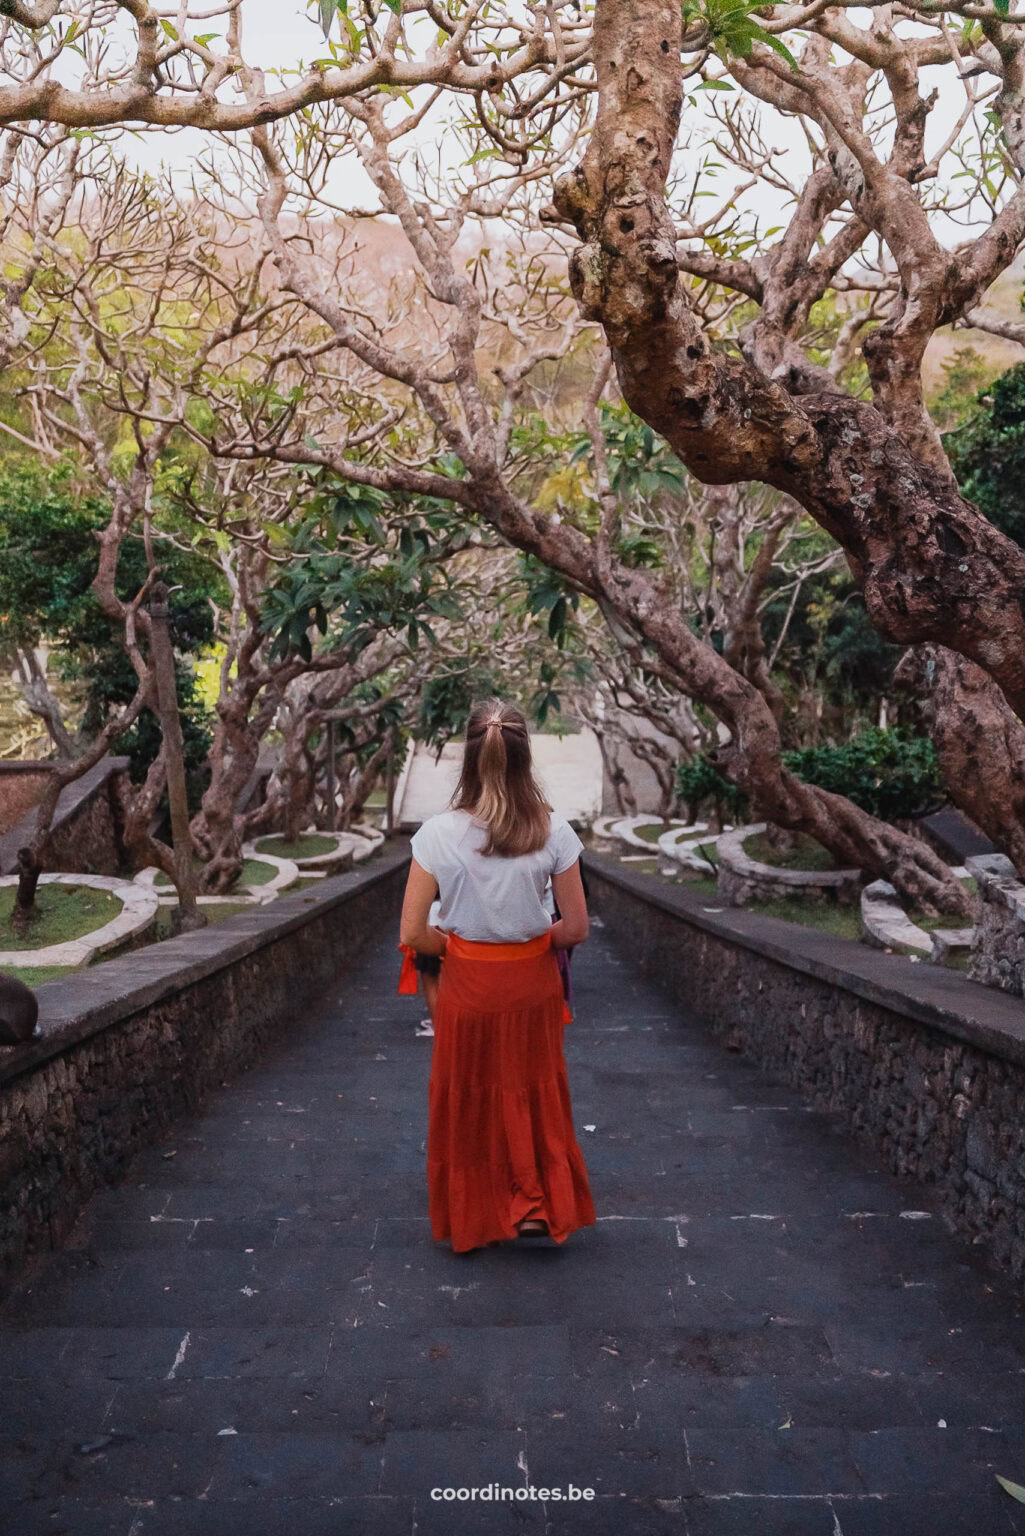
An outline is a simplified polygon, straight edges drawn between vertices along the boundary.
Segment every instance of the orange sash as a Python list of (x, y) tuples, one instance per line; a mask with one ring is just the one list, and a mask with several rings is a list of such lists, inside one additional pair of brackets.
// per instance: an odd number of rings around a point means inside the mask
[(397, 991), (401, 995), (416, 995), (419, 990), (419, 978), (415, 963), (416, 952), (413, 947), (399, 944), (403, 957)]
[[(529, 940), (516, 943), (496, 943), (471, 941), (453, 933), (448, 935), (445, 955), (441, 956), (442, 961), (448, 956), (459, 959), (504, 962), (537, 958), (551, 947), (551, 932), (545, 932)], [(399, 944), (403, 957), (397, 992), (401, 995), (416, 995), (419, 990), (419, 975), (415, 966), (416, 951), (413, 947)], [(563, 1023), (571, 1023), (574, 1018), (565, 1000), (563, 1006)]]

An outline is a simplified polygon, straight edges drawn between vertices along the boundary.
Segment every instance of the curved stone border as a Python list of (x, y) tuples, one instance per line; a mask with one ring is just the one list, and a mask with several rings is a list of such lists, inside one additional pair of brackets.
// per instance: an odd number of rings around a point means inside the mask
[[(337, 872), (352, 865), (354, 850), (350, 833), (326, 831), (311, 828), (305, 835), (314, 835), (334, 841), (334, 848), (327, 852), (303, 858), (295, 858), (291, 860), (302, 874)], [(270, 850), (261, 851), (261, 845), (269, 841), (280, 838), (281, 834), (266, 834), (253, 840), (252, 847), (257, 850), (257, 857), (266, 857)]]
[[(243, 843), (241, 851), (243, 858), (274, 866), (276, 871), (271, 880), (261, 884), (241, 882), (232, 891), (213, 895), (201, 895), (196, 898), (201, 904), (252, 902), (261, 904), (271, 900), (298, 881), (301, 872), (295, 862), (257, 851), (253, 843)], [(160, 871), (151, 866), (137, 873), (132, 883), (157, 892), (161, 889), (154, 884)], [(178, 905), (173, 887), (158, 899), (161, 905)]]
[(875, 947), (885, 949), (910, 949), (917, 953), (932, 954), (933, 945), (931, 935), (911, 921), (900, 902), (896, 890), (890, 882), (876, 879), (861, 891), (860, 910), (864, 941)]
[(679, 821), (668, 821), (654, 814), (629, 816), (610, 821), (607, 836), (616, 839), (630, 847), (648, 852), (649, 856), (656, 857), (658, 846), (657, 840), (652, 842), (638, 836), (634, 828), (641, 826), (661, 826), (670, 831), (675, 828), (682, 828), (686, 825)]
[(356, 864), (362, 863), (378, 850), (386, 841), (385, 834), (378, 828), (366, 823), (358, 823), (349, 829), (349, 835), (360, 840), (353, 846), (353, 859)]
[(238, 889), (247, 891), (260, 902), (272, 900), (282, 891), (294, 885), (300, 877), (300, 871), (296, 862), (258, 851), (253, 843), (245, 842), (241, 850), (243, 858), (275, 866), (277, 872), (270, 881), (260, 884), (252, 884), (240, 883)]
[[(157, 897), (159, 907), (177, 907), (178, 897), (173, 885), (166, 887), (156, 885), (156, 876), (162, 872), (153, 866), (149, 866), (133, 876), (133, 883), (153, 892)], [(222, 894), (201, 894), (196, 897), (198, 905), (260, 905), (258, 899), (251, 895), (233, 892)], [(253, 888), (240, 887), (240, 892)]]
[(657, 842), (659, 853), (659, 873), (674, 874), (682, 868), (704, 875), (715, 874), (715, 866), (697, 850), (716, 840), (716, 833), (709, 836), (707, 823), (700, 822), (673, 828), (662, 835)]
[(862, 881), (861, 871), (854, 869), (818, 871), (792, 870), (766, 864), (753, 859), (746, 853), (744, 846), (747, 839), (766, 831), (766, 823), (759, 823), (741, 827), (720, 835), (715, 844), (719, 859), (718, 898), (726, 905), (736, 907), (746, 906), (753, 900), (786, 897), (798, 894), (852, 904), (858, 900)]
[[(107, 876), (65, 873), (45, 873), (40, 876), (40, 885), (54, 884), (105, 891), (117, 896), (122, 901), (122, 912), (104, 925), (74, 940), (27, 951), (0, 950), (0, 965), (15, 967), (77, 966), (100, 954), (119, 947), (129, 940), (146, 932), (154, 924), (159, 904), (155, 891), (148, 891), (137, 882)], [(16, 887), (18, 876), (0, 877), (0, 887)]]

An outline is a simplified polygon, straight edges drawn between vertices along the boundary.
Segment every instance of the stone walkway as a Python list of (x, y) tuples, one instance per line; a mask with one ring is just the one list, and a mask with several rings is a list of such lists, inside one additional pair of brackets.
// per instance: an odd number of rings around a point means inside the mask
[[(1025, 1510), (996, 1486), (995, 1472), (1025, 1483), (1025, 1330), (1008, 1286), (972, 1264), (933, 1220), (920, 1190), (899, 1185), (791, 1093), (720, 1050), (642, 983), (599, 933), (577, 960), (577, 1022), (566, 1032), (577, 1127), (591, 1170), (600, 1222), (558, 1250), (493, 1250), (460, 1258), (432, 1245), (424, 1215), (423, 1141), (430, 1040), (416, 1037), (417, 1003), (395, 997), (395, 954), (390, 936), (312, 1020), (297, 1020), (263, 1065), (220, 1092), (203, 1114), (135, 1163), (124, 1185), (93, 1200), (72, 1245), (9, 1303), (0, 1355), (0, 1525), (13, 1536), (66, 1532), (71, 1536), (372, 1536), (571, 1531), (594, 1536), (952, 1536), (1025, 1531)], [(431, 1499), (432, 1488), (594, 1488), (594, 1502), (454, 1504)]]

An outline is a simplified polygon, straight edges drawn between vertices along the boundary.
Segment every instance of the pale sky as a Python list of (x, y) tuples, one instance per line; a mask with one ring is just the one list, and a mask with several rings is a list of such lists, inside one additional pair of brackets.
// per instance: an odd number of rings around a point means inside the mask
[[(247, 59), (268, 71), (296, 69), (301, 61), (324, 56), (323, 34), (312, 10), (301, 0), (244, 0), (244, 49)], [(130, 158), (144, 168), (156, 171), (163, 163), (185, 177), (204, 149), (209, 150), (210, 139), (199, 130), (160, 131), (127, 135), (122, 144)], [(764, 141), (786, 152), (789, 173), (800, 182), (809, 162), (803, 133), (796, 122), (758, 104)], [(963, 99), (953, 70), (928, 70), (929, 79), (921, 81), (923, 94), (935, 85), (939, 90), (939, 108), (931, 114), (927, 132), (927, 151), (939, 145), (957, 117)], [(376, 207), (377, 196), (351, 156), (337, 162), (331, 191), (339, 202)], [(759, 216), (763, 227), (785, 221), (779, 194), (769, 186), (759, 185), (744, 193), (742, 207)], [(691, 132), (691, 146), (681, 151), (680, 162), (684, 175), (698, 164), (708, 146), (701, 133), (699, 116), (697, 130)], [(738, 173), (727, 167), (709, 187), (717, 195), (700, 206), (705, 217), (731, 190)], [(436, 113), (420, 127), (416, 138), (421, 144), (436, 145), (441, 129)], [(711, 108), (711, 96), (697, 96), (694, 107), (688, 106), (684, 123), (695, 124), (695, 110), (703, 117)], [(953, 243), (965, 237), (965, 230), (953, 228), (941, 217), (941, 237)], [(847, 15), (852, 22), (863, 21), (867, 14), (852, 9)], [(213, 19), (207, 24), (212, 31), (224, 24)]]

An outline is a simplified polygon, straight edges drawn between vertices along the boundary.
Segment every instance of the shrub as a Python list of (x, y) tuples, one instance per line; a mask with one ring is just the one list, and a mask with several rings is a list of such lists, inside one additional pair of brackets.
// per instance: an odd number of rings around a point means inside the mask
[(721, 820), (741, 821), (747, 816), (747, 798), (737, 787), (720, 774), (705, 754), (698, 754), (691, 759), (677, 765), (676, 775), (677, 795), (688, 808), (691, 819), (696, 819), (703, 805), (712, 804)]
[(927, 814), (946, 800), (936, 750), (930, 740), (899, 729), (874, 729), (861, 732), (843, 745), (810, 748), (784, 753), (784, 762), (802, 781), (845, 796), (869, 813), (889, 822)]
[[(941, 805), (946, 798), (935, 748), (928, 738), (914, 736), (902, 729), (873, 729), (863, 731), (842, 745), (809, 748), (784, 752), (783, 763), (802, 781), (845, 796), (866, 811), (886, 821), (902, 820), (925, 814)], [(747, 797), (719, 773), (707, 756), (701, 754), (677, 766), (677, 793), (695, 817), (702, 805), (712, 803), (720, 814), (735, 822), (747, 816)]]

